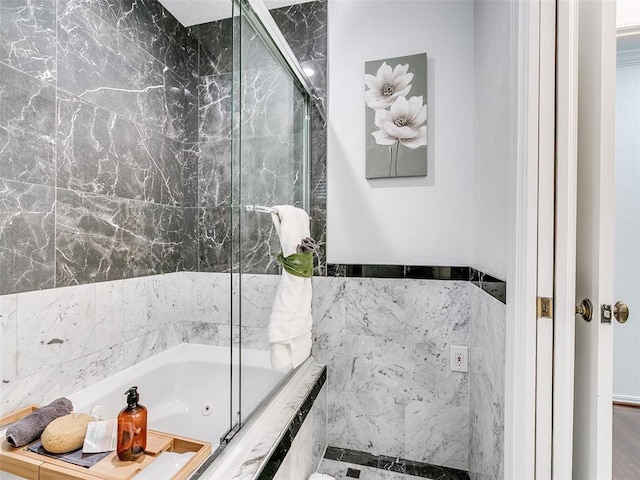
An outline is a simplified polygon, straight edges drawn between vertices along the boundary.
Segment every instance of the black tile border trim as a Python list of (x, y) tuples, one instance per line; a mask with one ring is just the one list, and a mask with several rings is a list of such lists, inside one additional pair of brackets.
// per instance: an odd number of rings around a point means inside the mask
[(354, 277), (412, 279), (455, 280), (470, 280), (470, 271), (469, 267), (459, 266), (412, 266), (394, 265), (328, 264), (327, 267), (327, 276), (348, 277)]
[(470, 274), (469, 281), (506, 305), (506, 282), (498, 279), (473, 268), (470, 268)]
[(327, 276), (342, 277), (371, 278), (416, 279), (441, 280), (450, 281), (469, 281), (506, 305), (506, 282), (498, 279), (473, 268), (464, 266), (414, 266), (392, 265), (358, 264), (327, 264)]
[(426, 478), (433, 480), (469, 480), (470, 478), (467, 471), (399, 458), (380, 455), (375, 455), (365, 452), (328, 446), (324, 458), (369, 467)]
[(257, 476), (255, 478), (258, 480), (272, 480), (275, 476), (290, 449), (293, 442), (302, 425), (312, 408), (314, 403), (326, 381), (327, 377), (327, 368), (325, 365), (322, 371), (293, 418), (275, 448)]

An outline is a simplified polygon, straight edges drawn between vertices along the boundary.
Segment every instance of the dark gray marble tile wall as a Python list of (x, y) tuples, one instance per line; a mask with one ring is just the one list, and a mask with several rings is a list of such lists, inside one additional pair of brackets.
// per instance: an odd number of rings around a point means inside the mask
[[(314, 88), (314, 101), (326, 110), (327, 34), (327, 4), (325, 0), (320, 0), (271, 10), (273, 18), (304, 69), (310, 69), (314, 72), (309, 78)], [(327, 189), (326, 185), (327, 171), (326, 157), (327, 145), (327, 135), (326, 124), (314, 105), (311, 115), (311, 235), (321, 247), (316, 254), (316, 275), (326, 275), (326, 201)]]
[(198, 73), (198, 41), (155, 1), (149, 0), (57, 0), (12, 0), (0, 3), (0, 239), (0, 293), (9, 293), (176, 271), (194, 267), (195, 218), (184, 210), (193, 204), (193, 159), (184, 153), (188, 114), (186, 90)]
[[(243, 273), (278, 273), (280, 268), (274, 257), (280, 250), (279, 241), (269, 216), (235, 210), (232, 218), (230, 204), (255, 204), (260, 205), (301, 204), (299, 170), (294, 163), (301, 155), (301, 98), (285, 72), (248, 24), (236, 18), (200, 25), (191, 30), (200, 43), (200, 58), (198, 92), (198, 141), (191, 147), (199, 152), (199, 271), (227, 271), (241, 262)], [(326, 1), (316, 1), (272, 11), (272, 15), (301, 63), (319, 62), (312, 80), (319, 81), (317, 95), (326, 103)], [(317, 273), (325, 273), (324, 243), (326, 236), (326, 127), (314, 111), (312, 134), (312, 236), (324, 245), (318, 256)], [(234, 52), (229, 48), (214, 48), (218, 45), (231, 46), (234, 34), (236, 45), (241, 45), (242, 58), (234, 58), (242, 73), (240, 82), (233, 83)], [(231, 145), (228, 136), (229, 130), (241, 128), (241, 145)], [(241, 119), (231, 117), (234, 110), (241, 111)], [(237, 161), (238, 155), (242, 156), (241, 167), (230, 163)], [(231, 230), (237, 241), (232, 245)], [(242, 221), (242, 229), (238, 231), (238, 220)]]
[[(238, 175), (243, 174), (243, 202), (259, 204), (300, 203), (294, 189), (281, 187), (300, 184), (290, 159), (298, 157), (300, 125), (291, 122), (290, 98), (293, 93), (283, 72), (259, 63), (266, 57), (264, 49), (244, 28), (245, 62), (243, 85), (243, 170), (231, 181), (233, 28), (232, 19), (185, 29), (154, 0), (36, 0), (12, 0), (0, 4), (0, 258), (0, 294), (184, 270), (229, 271), (231, 263), (231, 232), (238, 229), (231, 222), (232, 185), (238, 185)], [(274, 11), (274, 16), (301, 62), (320, 62), (314, 78), (320, 98), (324, 101), (326, 50), (326, 6), (323, 0)], [(268, 216), (243, 216), (242, 253), (243, 271), (272, 273), (279, 271), (273, 257), (280, 247)], [(312, 150), (312, 236), (324, 243), (326, 202), (326, 127), (314, 114)], [(259, 77), (252, 70), (261, 66)]]

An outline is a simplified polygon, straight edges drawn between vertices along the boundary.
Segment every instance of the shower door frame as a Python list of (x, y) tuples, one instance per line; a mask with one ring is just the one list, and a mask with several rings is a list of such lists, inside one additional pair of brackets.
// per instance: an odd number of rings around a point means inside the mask
[[(299, 91), (304, 101), (300, 116), (302, 120), (301, 171), (302, 208), (311, 216), (311, 112), (314, 89), (262, 0), (231, 0), (240, 18), (246, 20), (278, 62), (291, 78), (292, 86)], [(237, 270), (231, 264), (231, 328), (238, 328), (237, 376), (238, 402), (237, 409), (233, 402), (234, 383), (232, 366), (231, 393), (231, 428), (223, 438), (223, 443), (227, 444), (242, 428), (252, 415), (270, 400), (293, 373), (293, 369), (287, 373), (246, 416), (242, 412), (242, 296), (242, 255), (239, 254)], [(233, 246), (236, 242), (241, 253), (242, 231), (242, 216), (246, 206), (242, 204), (241, 188), (242, 180), (241, 170), (242, 160), (242, 87), (239, 92), (234, 92), (232, 112), (237, 112), (238, 133), (233, 135), (231, 152), (232, 176), (234, 164), (239, 166), (239, 188), (237, 196), (237, 204), (232, 201), (231, 216), (238, 215), (238, 238), (231, 240)], [(234, 81), (234, 85), (240, 85), (242, 81), (242, 48), (240, 45), (238, 57), (234, 52), (234, 71), (240, 76), (239, 81)], [(316, 110), (324, 120), (325, 114), (322, 105), (314, 101)], [(237, 302), (233, 301), (234, 291), (239, 292)], [(242, 37), (242, 20), (239, 24), (240, 39)], [(234, 355), (232, 343), (231, 355), (233, 364)], [(234, 284), (234, 275), (237, 275), (237, 283)], [(236, 314), (238, 322), (234, 323)], [(233, 332), (230, 339), (233, 343)]]

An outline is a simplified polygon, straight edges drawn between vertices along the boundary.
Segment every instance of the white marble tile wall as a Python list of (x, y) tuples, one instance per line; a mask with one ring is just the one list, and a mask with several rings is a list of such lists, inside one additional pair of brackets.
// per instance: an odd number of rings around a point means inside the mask
[(315, 277), (314, 282), (314, 355), (317, 361), (328, 364), (329, 410), (328, 445), (388, 455), (467, 470), (469, 454), (469, 374), (449, 372), (448, 362), (450, 345), (469, 346), (470, 298), (473, 287), (470, 282), (363, 278)]
[[(228, 273), (192, 273), (195, 293), (195, 316), (193, 321), (185, 321), (185, 335), (189, 342), (208, 343), (223, 346), (228, 345), (231, 337), (235, 345), (241, 341), (243, 347), (259, 350), (269, 350), (267, 331), (267, 325), (280, 276), (267, 274), (243, 274), (240, 286), (236, 275), (233, 279), (234, 301), (232, 314), (231, 279)], [(242, 337), (239, 332), (237, 316), (238, 307), (240, 307), (242, 316)], [(235, 297), (237, 291), (242, 291), (239, 303)]]
[(229, 275), (182, 272), (176, 273), (5, 295), (0, 297), (1, 359), (2, 382), (0, 399), (0, 415), (33, 403), (40, 404), (80, 389), (128, 366), (182, 342), (229, 344), (229, 327), (221, 324), (229, 321), (229, 295), (225, 291)]
[(505, 351), (506, 305), (476, 287), (471, 298), (473, 316), (470, 332), (470, 450), (469, 469), (470, 477), (475, 480), (485, 480), (502, 479), (504, 475), (503, 465), (504, 447), (504, 405)]
[(326, 429), (327, 425), (327, 386), (325, 382), (303, 424), (296, 436), (285, 458), (273, 480), (306, 480), (311, 474), (317, 470), (323, 458), (327, 445)]

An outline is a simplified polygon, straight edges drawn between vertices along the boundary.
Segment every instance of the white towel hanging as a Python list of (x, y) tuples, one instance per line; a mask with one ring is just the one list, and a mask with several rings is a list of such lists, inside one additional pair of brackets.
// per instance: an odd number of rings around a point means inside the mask
[[(268, 336), (271, 348), (271, 358), (273, 369), (286, 370), (298, 367), (311, 353), (311, 340), (312, 318), (311, 311), (312, 291), (311, 278), (305, 278), (292, 275), (283, 270), (281, 278), (274, 300), (268, 326)], [(302, 239), (310, 236), (309, 217), (304, 210), (287, 205), (273, 207), (275, 211), (272, 215), (273, 222), (280, 239), (283, 257), (296, 253), (296, 248)]]

